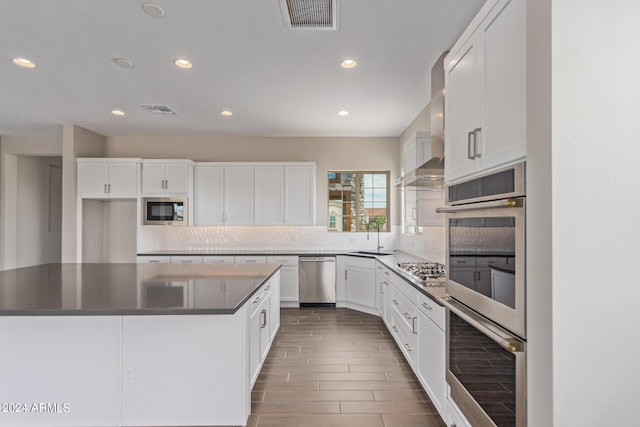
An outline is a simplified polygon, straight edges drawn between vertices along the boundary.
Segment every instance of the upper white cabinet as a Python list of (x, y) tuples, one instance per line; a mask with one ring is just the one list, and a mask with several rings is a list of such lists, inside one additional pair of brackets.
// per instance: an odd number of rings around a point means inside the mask
[(445, 85), (446, 89), (445, 116), (445, 178), (447, 182), (526, 157), (526, 79), (525, 0), (489, 0), (483, 7), (453, 47), (445, 60)]
[(194, 225), (313, 225), (315, 221), (315, 163), (290, 164), (260, 163), (256, 164), (212, 163), (200, 163), (195, 165), (194, 192)]
[(285, 183), (284, 187), (285, 203), (285, 213), (284, 218), (287, 225), (315, 225), (315, 196), (316, 192), (315, 179), (316, 173), (315, 168), (315, 164), (307, 164), (309, 165), (291, 166), (285, 166)]
[(284, 200), (284, 168), (279, 166), (255, 166), (255, 221), (256, 225), (282, 225), (285, 223)]
[(254, 225), (254, 168), (251, 166), (225, 166), (224, 201), (225, 211), (224, 216), (226, 225)]
[(94, 158), (79, 158), (77, 161), (77, 186), (78, 196), (82, 198), (134, 198), (138, 197), (139, 165), (142, 159), (116, 159)]
[(224, 166), (201, 165), (197, 165), (194, 169), (194, 196), (193, 200), (194, 222), (195, 225), (224, 225)]
[(189, 160), (144, 160), (142, 171), (142, 190), (143, 194), (188, 194), (190, 191), (190, 186), (192, 174), (192, 168), (193, 162)]

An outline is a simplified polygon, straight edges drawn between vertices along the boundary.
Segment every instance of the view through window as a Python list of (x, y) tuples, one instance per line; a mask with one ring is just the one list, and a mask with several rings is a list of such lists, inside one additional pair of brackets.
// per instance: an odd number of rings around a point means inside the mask
[(390, 231), (389, 210), (389, 171), (328, 171), (328, 227), (329, 231), (352, 232), (372, 230)]

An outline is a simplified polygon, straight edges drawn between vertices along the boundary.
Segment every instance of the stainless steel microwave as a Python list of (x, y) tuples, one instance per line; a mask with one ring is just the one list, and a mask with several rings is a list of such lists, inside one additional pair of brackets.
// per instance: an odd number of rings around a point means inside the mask
[(188, 198), (164, 197), (155, 197), (153, 198), (143, 198), (143, 225), (171, 225), (176, 226), (188, 225)]

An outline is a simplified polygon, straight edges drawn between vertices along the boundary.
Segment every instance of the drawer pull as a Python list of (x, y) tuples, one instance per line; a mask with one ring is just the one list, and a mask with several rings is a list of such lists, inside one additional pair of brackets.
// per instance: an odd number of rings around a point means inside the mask
[(423, 302), (422, 305), (424, 308), (430, 311), (434, 309), (426, 303)]
[(385, 271), (384, 274), (388, 276), (391, 274), (387, 271)]
[(393, 330), (397, 333), (399, 332), (398, 328), (395, 326), (393, 326)]
[(402, 314), (409, 320), (411, 320), (413, 317), (409, 314), (405, 312)]
[(395, 299), (394, 298), (393, 302), (396, 306), (399, 305), (399, 302)]
[(149, 260), (149, 263), (160, 263), (160, 261), (158, 260)]
[(404, 343), (404, 345), (407, 351), (410, 352), (412, 351), (412, 348), (408, 345), (410, 344)]
[(261, 296), (259, 296), (255, 298), (255, 299), (251, 302), (255, 304), (256, 303), (261, 299)]
[(412, 320), (412, 332), (417, 335), (418, 333), (416, 327), (416, 323), (417, 317), (414, 316), (411, 320)]
[(264, 290), (266, 291), (270, 289), (270, 285), (267, 285)]

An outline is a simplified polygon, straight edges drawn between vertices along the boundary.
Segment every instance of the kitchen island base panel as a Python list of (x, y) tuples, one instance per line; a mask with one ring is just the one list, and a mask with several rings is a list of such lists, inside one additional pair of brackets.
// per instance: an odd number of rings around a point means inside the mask
[[(0, 388), (0, 402), (26, 403), (26, 412), (0, 413), (0, 426), (105, 426), (245, 425), (250, 413), (250, 390), (248, 374), (248, 312), (244, 306), (233, 315), (122, 316), (49, 316), (27, 317), (16, 316), (0, 318), (0, 325), (5, 351), (0, 352), (0, 374), (3, 384)], [(52, 404), (42, 412), (31, 412), (32, 403)]]
[(346, 308), (373, 315), (380, 317), (380, 314), (377, 308), (370, 307), (363, 305), (355, 303), (340, 301), (336, 301), (336, 308)]

